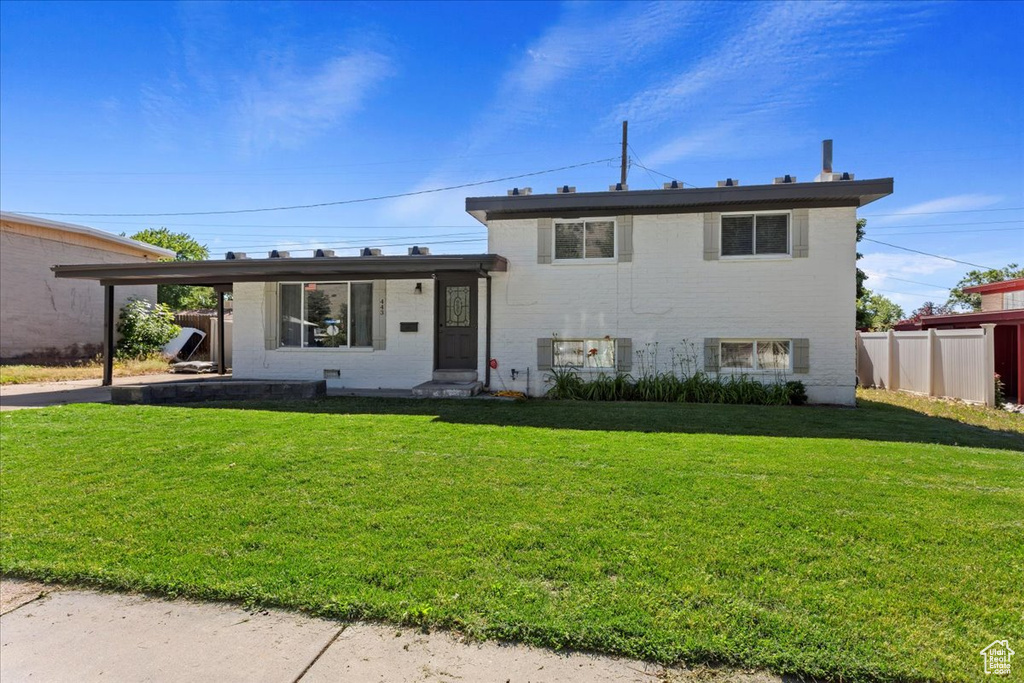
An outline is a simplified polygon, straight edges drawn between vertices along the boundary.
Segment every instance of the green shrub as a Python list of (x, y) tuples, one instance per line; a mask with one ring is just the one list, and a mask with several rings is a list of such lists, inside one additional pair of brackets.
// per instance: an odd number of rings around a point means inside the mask
[(121, 309), (117, 326), (117, 330), (121, 337), (117, 347), (116, 357), (120, 359), (142, 359), (158, 353), (167, 343), (181, 332), (181, 327), (174, 323), (173, 314), (165, 304), (152, 305), (146, 300), (133, 298)]

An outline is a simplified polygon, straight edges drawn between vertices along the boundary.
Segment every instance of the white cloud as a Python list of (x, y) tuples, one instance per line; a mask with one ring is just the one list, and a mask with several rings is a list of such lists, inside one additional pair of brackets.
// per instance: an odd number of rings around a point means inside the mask
[(338, 123), (344, 117), (359, 109), (373, 88), (393, 72), (391, 61), (382, 54), (370, 51), (332, 58), (312, 72), (301, 73), (290, 67), (271, 69), (264, 73), (252, 75), (241, 87), (237, 105), (237, 123), (243, 148), (250, 150), (277, 146), (294, 147)]
[(894, 19), (891, 5), (883, 3), (849, 5), (841, 2), (785, 2), (766, 5), (753, 13), (749, 22), (719, 36), (720, 46), (695, 64), (639, 92), (617, 108), (613, 119), (625, 118), (650, 127), (681, 123), (685, 129), (648, 154), (650, 165), (670, 163), (695, 154), (722, 155), (747, 151), (758, 144), (778, 144), (772, 129), (784, 129), (790, 118), (813, 102), (818, 88), (823, 87), (840, 73), (891, 47), (929, 11), (923, 5)]

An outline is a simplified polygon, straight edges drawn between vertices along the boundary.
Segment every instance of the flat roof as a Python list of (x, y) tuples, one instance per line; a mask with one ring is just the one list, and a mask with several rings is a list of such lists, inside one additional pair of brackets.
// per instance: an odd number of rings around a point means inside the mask
[(180, 284), (211, 286), (225, 288), (235, 282), (278, 282), (282, 281), (403, 279), (426, 278), (445, 273), (483, 273), (507, 270), (507, 260), (495, 254), (417, 255), (286, 258), (186, 261), (140, 263), (56, 265), (52, 269), (56, 278), (97, 280), (104, 285)]
[(483, 224), (490, 220), (547, 217), (565, 217), (634, 214), (694, 213), (712, 211), (763, 210), (789, 208), (860, 207), (893, 193), (893, 178), (876, 179), (718, 187), (545, 194), (523, 194), (508, 196), (470, 197), (466, 199), (466, 211)]
[(177, 254), (172, 250), (170, 250), (87, 226), (59, 222), (27, 215), (7, 212), (0, 212), (0, 221), (23, 224), (55, 230), (81, 234), (112, 243), (133, 248), (160, 258), (174, 258)]

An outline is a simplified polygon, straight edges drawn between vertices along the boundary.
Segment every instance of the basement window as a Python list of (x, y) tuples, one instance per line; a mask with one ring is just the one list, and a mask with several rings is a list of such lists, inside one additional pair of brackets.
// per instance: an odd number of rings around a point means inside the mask
[(317, 283), (307, 282), (303, 283), (281, 283), (279, 292), (279, 308), (281, 320), (280, 337), (280, 346), (295, 348), (343, 348), (372, 347), (373, 308), (372, 303), (372, 282), (339, 282)]
[(722, 257), (737, 256), (774, 256), (790, 254), (789, 223), (789, 213), (759, 213), (739, 215), (731, 214), (721, 216), (721, 253)]
[(554, 339), (553, 344), (553, 366), (584, 368), (615, 368), (615, 344), (613, 339)]

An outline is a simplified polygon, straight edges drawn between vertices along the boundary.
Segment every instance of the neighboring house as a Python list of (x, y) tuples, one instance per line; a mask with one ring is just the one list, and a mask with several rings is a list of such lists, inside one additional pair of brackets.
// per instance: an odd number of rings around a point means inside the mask
[(962, 288), (964, 292), (981, 295), (981, 312), (922, 316), (919, 323), (902, 323), (896, 328), (901, 330), (954, 329), (976, 328), (985, 325), (994, 325), (994, 344), (995, 372), (999, 375), (1004, 385), (1007, 398), (1019, 404), (1024, 404), (1024, 278)]
[(429, 381), (481, 381), (493, 389), (518, 389), (539, 396), (548, 389), (545, 376), (553, 365), (576, 364), (587, 374), (641, 371), (640, 356), (650, 368), (655, 347), (659, 370), (671, 369), (673, 354), (693, 354), (696, 367), (715, 373), (745, 373), (771, 381), (782, 377), (804, 381), (811, 401), (852, 405), (855, 391), (855, 245), (857, 208), (892, 193), (892, 179), (848, 180), (826, 168), (816, 182), (799, 183), (787, 176), (770, 185), (741, 186), (731, 181), (712, 188), (685, 189), (674, 183), (662, 190), (574, 193), (567, 187), (547, 196), (520, 191), (508, 196), (467, 198), (466, 210), (487, 226), (489, 254), (434, 256), (410, 249), (410, 255), (342, 257), (248, 259), (113, 267), (59, 266), (57, 277), (97, 279), (111, 286), (126, 282), (206, 284), (234, 292), (233, 376), (267, 379), (327, 379), (332, 386), (358, 388), (412, 388)]
[[(0, 359), (7, 361), (19, 359), (48, 361), (91, 357), (99, 353), (103, 327), (104, 304), (101, 290), (93, 284), (55, 279), (50, 267), (56, 263), (103, 263), (144, 262), (173, 257), (173, 252), (89, 227), (56, 222), (38, 218), (4, 212), (0, 214)], [(118, 289), (118, 307), (130, 296), (156, 301), (156, 287), (152, 285), (135, 285)]]

